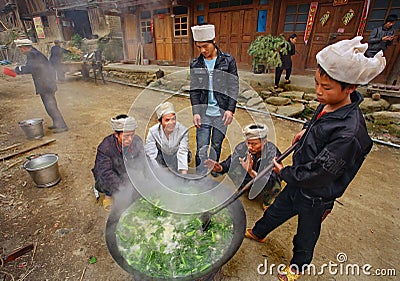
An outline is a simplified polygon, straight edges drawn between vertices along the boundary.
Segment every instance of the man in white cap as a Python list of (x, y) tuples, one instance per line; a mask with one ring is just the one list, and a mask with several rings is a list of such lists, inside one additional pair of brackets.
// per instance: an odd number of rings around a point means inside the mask
[(32, 46), (32, 41), (28, 39), (13, 40), (14, 41), (19, 51), (27, 57), (26, 65), (22, 66), (17, 66), (14, 71), (18, 74), (31, 74), (34, 82), (36, 93), (40, 95), (48, 115), (51, 117), (53, 124), (48, 128), (53, 130), (53, 133), (59, 133), (67, 131), (68, 128), (58, 108), (55, 94), (57, 87), (55, 80), (55, 73), (46, 56), (33, 47)]
[(110, 211), (112, 204), (112, 195), (122, 187), (130, 186), (130, 182), (128, 177), (124, 160), (128, 161), (144, 159), (144, 153), (143, 142), (140, 137), (135, 134), (137, 126), (136, 118), (122, 114), (111, 119), (111, 125), (114, 133), (106, 137), (98, 146), (97, 151), (94, 168), (92, 170), (95, 181), (95, 189), (106, 195), (103, 201), (103, 206), (106, 211)]
[[(229, 176), (237, 187), (243, 187), (256, 176), (258, 172), (262, 170), (271, 163), (274, 157), (282, 155), (275, 145), (267, 140), (268, 128), (266, 124), (250, 124), (243, 128), (243, 134), (246, 140), (238, 144), (235, 148), (233, 153), (225, 160), (219, 163), (211, 159), (206, 159), (205, 164), (214, 172), (220, 174), (228, 173)], [(281, 189), (280, 179), (275, 172), (268, 173), (256, 182), (255, 185), (263, 186), (263, 210), (266, 210), (271, 204)]]
[(306, 124), (304, 129), (294, 137), (293, 142), (298, 142), (297, 147), (293, 155), (293, 164), (286, 167), (274, 160), (275, 170), (287, 184), (271, 206), (257, 222), (253, 228), (246, 229), (246, 237), (264, 243), (269, 233), (287, 220), (297, 215), (298, 219), (297, 232), (293, 240), (293, 256), (290, 264), (278, 275), (279, 281), (297, 280), (311, 262), (315, 246), (319, 237), (322, 222), (333, 208), (335, 199), (341, 197), (350, 183), (357, 173), (372, 147), (372, 141), (368, 134), (365, 122), (359, 106), (363, 99), (356, 89), (359, 84), (366, 84), (382, 72), (386, 64), (382, 51), (372, 58), (365, 57), (364, 53), (367, 49), (367, 44), (361, 44), (362, 37), (356, 37), (350, 40), (342, 40), (321, 50), (316, 56), (318, 64), (315, 77), (316, 85), (316, 96), (320, 104), (311, 120)]
[[(196, 166), (198, 174), (206, 174), (206, 168), (203, 161), (211, 157), (214, 161), (219, 161), (223, 141), (226, 133), (227, 127), (232, 121), (236, 106), (239, 87), (237, 69), (236, 63), (234, 57), (227, 53), (222, 52), (215, 43), (215, 26), (210, 24), (194, 26), (191, 28), (195, 44), (200, 51), (200, 55), (190, 63), (191, 74), (190, 97), (193, 115), (193, 122), (196, 128), (196, 140), (197, 144), (196, 157)], [(211, 141), (211, 148), (210, 155), (207, 153)]]
[(155, 110), (158, 118), (158, 123), (150, 128), (146, 139), (145, 150), (147, 156), (161, 166), (170, 168), (172, 170), (187, 175), (189, 158), (190, 152), (188, 148), (188, 142), (189, 138), (188, 129), (176, 120), (176, 113), (173, 104), (169, 102), (164, 102), (157, 106)]

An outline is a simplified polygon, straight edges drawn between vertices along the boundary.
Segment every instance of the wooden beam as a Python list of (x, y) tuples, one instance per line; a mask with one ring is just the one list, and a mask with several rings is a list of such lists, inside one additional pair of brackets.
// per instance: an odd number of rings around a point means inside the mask
[(52, 139), (45, 142), (29, 148), (24, 149), (20, 151), (7, 155), (0, 158), (0, 161), (7, 160), (18, 155), (25, 153), (40, 147), (45, 146), (56, 141), (56, 139)]

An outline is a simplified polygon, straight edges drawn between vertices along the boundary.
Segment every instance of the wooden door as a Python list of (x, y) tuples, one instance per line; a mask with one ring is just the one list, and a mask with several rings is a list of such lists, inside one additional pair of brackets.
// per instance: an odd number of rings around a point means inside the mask
[(251, 25), (254, 21), (254, 13), (252, 9), (242, 10), (222, 12), (213, 12), (208, 15), (209, 23), (214, 24), (216, 31), (216, 40), (218, 45), (222, 51), (230, 53), (235, 59), (237, 63), (251, 64), (251, 59), (247, 52), (252, 36), (252, 29)]
[[(349, 4), (338, 6), (333, 6), (332, 3), (322, 4), (319, 5), (316, 15), (311, 36), (309, 40), (309, 49), (306, 64), (306, 68), (317, 68), (316, 54), (325, 47), (338, 41), (345, 39), (350, 39), (356, 36), (362, 12), (364, 1), (349, 1)], [(350, 13), (354, 14), (350, 21), (346, 22), (345, 15)], [(330, 15), (323, 25), (322, 18), (326, 17)]]
[(123, 20), (125, 44), (126, 60), (131, 61), (132, 61), (136, 60), (138, 48), (138, 43), (139, 43), (137, 35), (137, 28), (136, 19), (135, 15), (131, 14), (127, 14)]
[(154, 17), (154, 32), (156, 47), (156, 57), (158, 61), (173, 61), (173, 53), (172, 44), (173, 40), (172, 33), (172, 27), (173, 21), (169, 14), (165, 14), (163, 15), (158, 15)]
[(190, 30), (189, 23), (189, 17), (186, 15), (182, 15), (178, 16), (175, 16), (173, 20), (174, 22), (174, 30), (173, 51), (173, 55), (176, 65), (181, 66), (188, 66), (191, 60), (190, 38), (191, 34), (189, 31)]

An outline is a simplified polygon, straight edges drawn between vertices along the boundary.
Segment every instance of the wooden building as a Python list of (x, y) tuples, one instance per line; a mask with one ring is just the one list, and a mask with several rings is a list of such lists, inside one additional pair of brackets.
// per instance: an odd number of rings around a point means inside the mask
[[(294, 73), (303, 74), (315, 70), (316, 65), (315, 54), (326, 46), (340, 40), (352, 38), (357, 35), (362, 35), (367, 40), (373, 28), (382, 25), (388, 14), (397, 14), (400, 18), (400, 0), (394, 0), (212, 0), (118, 0), (114, 1), (96, 0), (0, 0), (0, 8), (7, 3), (18, 3), (20, 17), (22, 21), (36, 27), (35, 19), (41, 24), (46, 38), (61, 38), (68, 41), (75, 32), (87, 38), (105, 35), (110, 29), (110, 21), (116, 29), (115, 34), (122, 37), (124, 58), (127, 61), (135, 61), (138, 57), (147, 59), (154, 64), (187, 66), (192, 59), (199, 54), (193, 43), (190, 27), (197, 24), (206, 22), (216, 25), (216, 42), (222, 50), (230, 53), (236, 58), (239, 68), (251, 70), (251, 58), (247, 53), (250, 44), (257, 36), (269, 34), (277, 35), (282, 33), (287, 37), (293, 33), (297, 33), (296, 54), (293, 58), (294, 64)], [(399, 58), (400, 48), (399, 35), (386, 51), (387, 67), (376, 81), (390, 83), (398, 78), (400, 65)], [(394, 26), (398, 30), (400, 26), (400, 20)], [(10, 10), (5, 9), (11, 20)]]
[[(159, 1), (123, 1), (130, 3), (129, 12), (121, 15), (126, 60), (135, 60), (138, 53), (143, 49), (144, 58), (149, 59), (151, 63), (180, 65), (187, 66), (193, 57), (197, 56), (198, 52), (194, 47), (191, 35), (190, 26), (205, 22), (214, 24), (216, 28), (216, 42), (223, 51), (231, 53), (235, 58), (240, 68), (251, 69), (251, 57), (246, 53), (250, 44), (258, 35), (275, 34), (283, 34), (288, 37), (291, 33), (296, 33), (298, 37), (296, 46), (297, 54), (293, 57), (295, 73), (304, 73), (315, 70), (316, 64), (315, 56), (317, 52), (326, 46), (340, 40), (352, 38), (357, 35), (363, 35), (365, 42), (374, 27), (381, 25), (389, 14), (396, 14), (400, 17), (400, 0), (323, 0), (319, 1), (305, 0), (199, 0), (187, 1), (171, 0)], [(398, 37), (385, 53), (388, 63), (384, 73), (380, 75), (378, 80), (385, 82), (398, 75), (400, 46)], [(398, 21), (395, 28), (400, 26)]]
[(21, 22), (17, 7), (17, 6), (14, 1), (8, 0), (0, 0), (0, 32), (9, 30), (10, 29), (22, 28), (23, 26)]

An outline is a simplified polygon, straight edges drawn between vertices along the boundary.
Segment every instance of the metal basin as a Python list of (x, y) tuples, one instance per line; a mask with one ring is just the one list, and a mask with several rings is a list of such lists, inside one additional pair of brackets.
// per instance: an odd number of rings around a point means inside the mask
[(30, 139), (39, 139), (43, 137), (44, 135), (43, 123), (43, 119), (39, 118), (34, 118), (32, 119), (25, 120), (19, 122), (19, 125), (24, 132), (27, 138)]
[(37, 187), (50, 187), (56, 185), (61, 179), (58, 167), (58, 156), (55, 154), (45, 154), (36, 156), (26, 161), (22, 166), (27, 170)]

